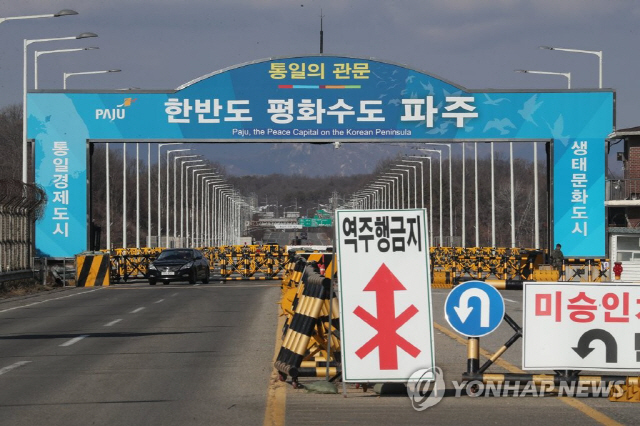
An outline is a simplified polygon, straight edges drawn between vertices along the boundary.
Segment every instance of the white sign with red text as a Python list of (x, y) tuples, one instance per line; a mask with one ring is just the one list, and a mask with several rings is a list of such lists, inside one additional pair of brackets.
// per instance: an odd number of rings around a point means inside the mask
[(523, 370), (561, 370), (640, 371), (640, 283), (595, 283), (525, 282), (523, 294), (524, 317), (523, 334)]
[[(427, 218), (425, 209), (409, 209), (405, 210), (338, 210), (336, 214), (338, 269), (340, 289), (341, 344), (343, 360), (343, 381), (348, 382), (407, 382), (415, 371), (422, 369), (434, 369), (433, 330), (432, 321), (429, 264), (429, 247), (427, 233)], [(428, 380), (435, 377), (424, 377)]]

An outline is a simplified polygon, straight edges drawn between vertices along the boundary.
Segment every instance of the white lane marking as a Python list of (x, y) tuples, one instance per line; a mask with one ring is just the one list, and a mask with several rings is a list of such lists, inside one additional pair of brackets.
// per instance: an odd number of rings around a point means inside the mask
[(83, 339), (87, 337), (89, 337), (89, 335), (83, 335), (73, 338), (66, 342), (58, 346), (64, 347), (72, 345)]
[(136, 313), (141, 311), (146, 308), (142, 307), (140, 307), (130, 312), (130, 313), (134, 314), (132, 313)]
[(180, 293), (175, 293), (171, 295), (173, 296), (172, 297), (176, 296)]
[(154, 302), (155, 304), (163, 302), (165, 299), (162, 299), (158, 300)]
[(109, 327), (114, 325), (119, 322), (123, 320), (121, 319), (117, 319), (115, 320), (110, 322), (104, 325), (105, 327)]
[(506, 298), (503, 297), (504, 300), (514, 303), (520, 303), (517, 301)]
[(0, 375), (2, 375), (14, 369), (29, 363), (32, 361), (20, 361), (6, 367), (1, 368), (0, 371)]
[(198, 283), (196, 284), (194, 284), (194, 286), (198, 286), (201, 284)]
[(75, 296), (80, 294), (84, 294), (89, 293), (107, 288), (108, 287), (101, 287), (101, 288), (88, 291), (85, 291), (76, 293), (69, 295), (51, 299), (40, 301), (25, 305), (18, 306), (10, 308), (4, 310), (0, 310), (0, 314), (1, 313), (13, 310), (27, 307), (51, 301), (56, 300), (62, 299)]

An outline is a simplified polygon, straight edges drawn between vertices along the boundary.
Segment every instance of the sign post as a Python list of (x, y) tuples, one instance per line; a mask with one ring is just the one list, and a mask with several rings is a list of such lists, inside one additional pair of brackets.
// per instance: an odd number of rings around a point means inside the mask
[(424, 209), (403, 210), (337, 210), (336, 215), (338, 270), (340, 288), (341, 326), (341, 335), (344, 382), (407, 382), (414, 372), (420, 369), (434, 368), (433, 327), (432, 323), (427, 216)]
[(523, 370), (559, 370), (640, 371), (640, 288), (637, 284), (623, 283), (600, 283), (594, 284), (550, 282), (546, 283), (537, 282), (524, 284)]

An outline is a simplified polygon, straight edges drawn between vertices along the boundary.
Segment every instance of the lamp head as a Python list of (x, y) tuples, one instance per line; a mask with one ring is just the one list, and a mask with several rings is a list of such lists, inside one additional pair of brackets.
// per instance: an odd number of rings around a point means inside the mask
[(84, 32), (86, 33), (82, 33), (77, 36), (76, 35), (76, 39), (90, 38), (97, 37), (98, 37), (98, 35), (94, 33), (88, 32)]
[(545, 46), (539, 46), (540, 49), (547, 50), (554, 50), (554, 48), (553, 47)]
[(519, 70), (514, 70), (514, 72), (523, 73), (528, 73), (528, 71), (527, 70), (517, 69)]
[(75, 11), (67, 9), (64, 9), (58, 12), (59, 13), (54, 14), (54, 17), (67, 16), (73, 15), (77, 15), (79, 13)]

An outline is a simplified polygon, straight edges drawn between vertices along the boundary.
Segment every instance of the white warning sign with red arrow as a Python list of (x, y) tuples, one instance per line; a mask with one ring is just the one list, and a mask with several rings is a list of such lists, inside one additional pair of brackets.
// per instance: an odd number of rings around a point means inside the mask
[(422, 209), (404, 210), (337, 210), (336, 215), (336, 230), (340, 307), (343, 378), (344, 382), (406, 382), (414, 372), (420, 369), (435, 369), (434, 358), (429, 261), (428, 227), (426, 211)]

